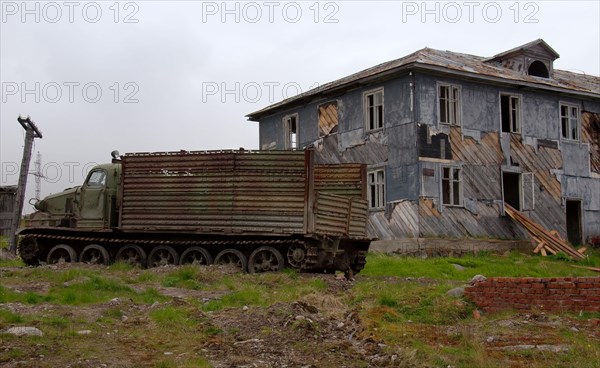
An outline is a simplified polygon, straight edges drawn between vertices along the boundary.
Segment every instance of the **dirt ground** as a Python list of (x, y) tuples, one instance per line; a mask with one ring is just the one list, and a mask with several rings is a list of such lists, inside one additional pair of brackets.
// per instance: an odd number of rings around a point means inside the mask
[[(151, 303), (135, 303), (131, 299), (118, 297), (103, 303), (74, 306), (47, 303), (27, 304), (16, 302), (0, 303), (0, 308), (18, 315), (46, 321), (36, 323), (45, 334), (41, 337), (22, 337), (0, 334), (0, 366), (7, 368), (20, 367), (297, 367), (403, 367), (443, 366), (420, 358), (419, 349), (399, 343), (390, 345), (376, 335), (378, 331), (361, 319), (360, 306), (349, 303), (344, 298), (361, 279), (360, 274), (355, 281), (348, 281), (338, 276), (302, 274), (301, 279), (322, 279), (326, 284), (326, 290), (318, 295), (310, 295), (291, 302), (278, 302), (266, 307), (248, 306), (202, 312), (197, 306), (221, 298), (229, 292), (218, 290), (196, 290), (174, 287), (156, 287), (157, 291), (165, 297), (164, 301)], [(488, 356), (504, 360), (509, 367), (526, 367), (529, 354), (559, 354), (572, 348), (566, 339), (553, 332), (569, 330), (597, 345), (600, 340), (599, 321), (532, 313), (508, 315), (504, 318), (486, 319), (471, 319), (466, 325), (426, 325), (408, 324), (397, 330), (409, 339), (420, 339), (430, 349), (440, 346), (460, 346), (467, 339), (477, 345)], [(52, 285), (42, 281), (21, 280), (3, 283), (10, 290), (21, 293), (32, 292), (46, 294)], [(189, 312), (184, 321), (173, 320), (172, 324), (160, 324), (150, 317), (153, 312), (167, 307), (180, 308)], [(15, 269), (0, 268), (0, 279), (8, 277)], [(0, 332), (13, 325), (23, 325), (28, 323), (5, 323), (0, 326)], [(134, 290), (141, 292), (148, 286), (136, 283)], [(229, 272), (215, 268), (215, 272)], [(68, 282), (81, 282), (76, 279)]]

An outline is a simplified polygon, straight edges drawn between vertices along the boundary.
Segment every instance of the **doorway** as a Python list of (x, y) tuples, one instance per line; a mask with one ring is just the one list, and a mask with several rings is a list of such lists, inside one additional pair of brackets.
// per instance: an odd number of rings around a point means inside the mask
[(521, 178), (519, 173), (503, 172), (502, 174), (503, 192), (503, 196), (504, 202), (508, 204), (517, 210), (521, 211)]
[(582, 243), (582, 235), (581, 200), (566, 200), (566, 217), (567, 237), (570, 243), (574, 245), (578, 245)]

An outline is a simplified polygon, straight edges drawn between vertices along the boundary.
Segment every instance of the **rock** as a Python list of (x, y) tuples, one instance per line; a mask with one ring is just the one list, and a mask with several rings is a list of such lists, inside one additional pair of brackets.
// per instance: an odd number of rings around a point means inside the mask
[(247, 306), (243, 306), (242, 310), (244, 311), (248, 311), (249, 309), (249, 307)]
[(34, 327), (12, 327), (5, 331), (6, 333), (11, 334), (17, 336), (43, 336), (43, 332), (40, 330)]
[(487, 280), (487, 277), (486, 277), (482, 275), (476, 275), (471, 279), (470, 284), (473, 285), (479, 282), (482, 282)]
[(81, 335), (89, 335), (93, 332), (90, 330), (81, 330), (76, 332), (78, 333), (76, 334)]
[(341, 322), (337, 324), (337, 328), (340, 329), (344, 327), (346, 325), (342, 322)]
[(465, 267), (458, 264), (451, 263), (451, 264), (456, 270), (460, 271), (464, 271), (465, 269)]
[(129, 318), (128, 316), (124, 315), (121, 316), (121, 321), (124, 322), (128, 320)]
[(457, 287), (448, 291), (446, 294), (453, 297), (462, 297), (464, 294), (464, 287)]
[(295, 318), (295, 320), (301, 321), (299, 320), (305, 320), (306, 318), (302, 315), (297, 315)]
[(164, 352), (164, 355), (168, 356), (173, 355), (173, 352)]

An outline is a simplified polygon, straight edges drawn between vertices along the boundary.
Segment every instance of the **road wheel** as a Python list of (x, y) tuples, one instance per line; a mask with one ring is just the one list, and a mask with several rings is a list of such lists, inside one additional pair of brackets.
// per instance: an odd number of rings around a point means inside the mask
[(168, 265), (174, 265), (178, 264), (179, 260), (178, 253), (170, 246), (158, 246), (152, 249), (148, 257), (148, 267), (156, 267)]
[(134, 244), (130, 244), (124, 246), (119, 249), (115, 258), (115, 261), (122, 262), (137, 266), (144, 268), (146, 265), (146, 254), (142, 248)]
[(83, 263), (92, 264), (108, 265), (110, 262), (110, 257), (108, 252), (103, 246), (95, 244), (90, 244), (84, 248), (80, 255), (79, 262)]
[(216, 255), (214, 263), (218, 265), (230, 265), (240, 269), (241, 271), (245, 272), (247, 269), (248, 261), (246, 256), (238, 250), (234, 249), (225, 249)]
[(283, 257), (281, 253), (276, 249), (272, 247), (268, 246), (264, 246), (258, 248), (252, 252), (249, 259), (248, 270), (250, 273), (267, 272), (277, 272), (282, 270), (284, 266), (285, 262)]
[(48, 254), (47, 259), (47, 264), (66, 263), (77, 262), (77, 256), (75, 250), (70, 245), (60, 244), (53, 247)]
[(304, 269), (306, 265), (308, 256), (307, 253), (307, 248), (302, 244), (292, 244), (288, 249), (286, 253), (288, 263), (292, 267), (298, 270)]
[(179, 262), (181, 265), (185, 265), (189, 264), (194, 265), (209, 265), (213, 263), (213, 260), (210, 254), (205, 248), (199, 247), (194, 246), (187, 249), (182, 253)]

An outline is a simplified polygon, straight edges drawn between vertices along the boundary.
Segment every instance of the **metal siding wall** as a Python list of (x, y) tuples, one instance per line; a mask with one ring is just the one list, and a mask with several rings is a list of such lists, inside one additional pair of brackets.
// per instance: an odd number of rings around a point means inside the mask
[(126, 155), (123, 159), (123, 181), (122, 228), (126, 230), (152, 230), (175, 231), (180, 230), (202, 232), (228, 233), (239, 232), (284, 234), (304, 233), (305, 161), (304, 152), (279, 151), (266, 153), (242, 152), (178, 153), (143, 154)]

